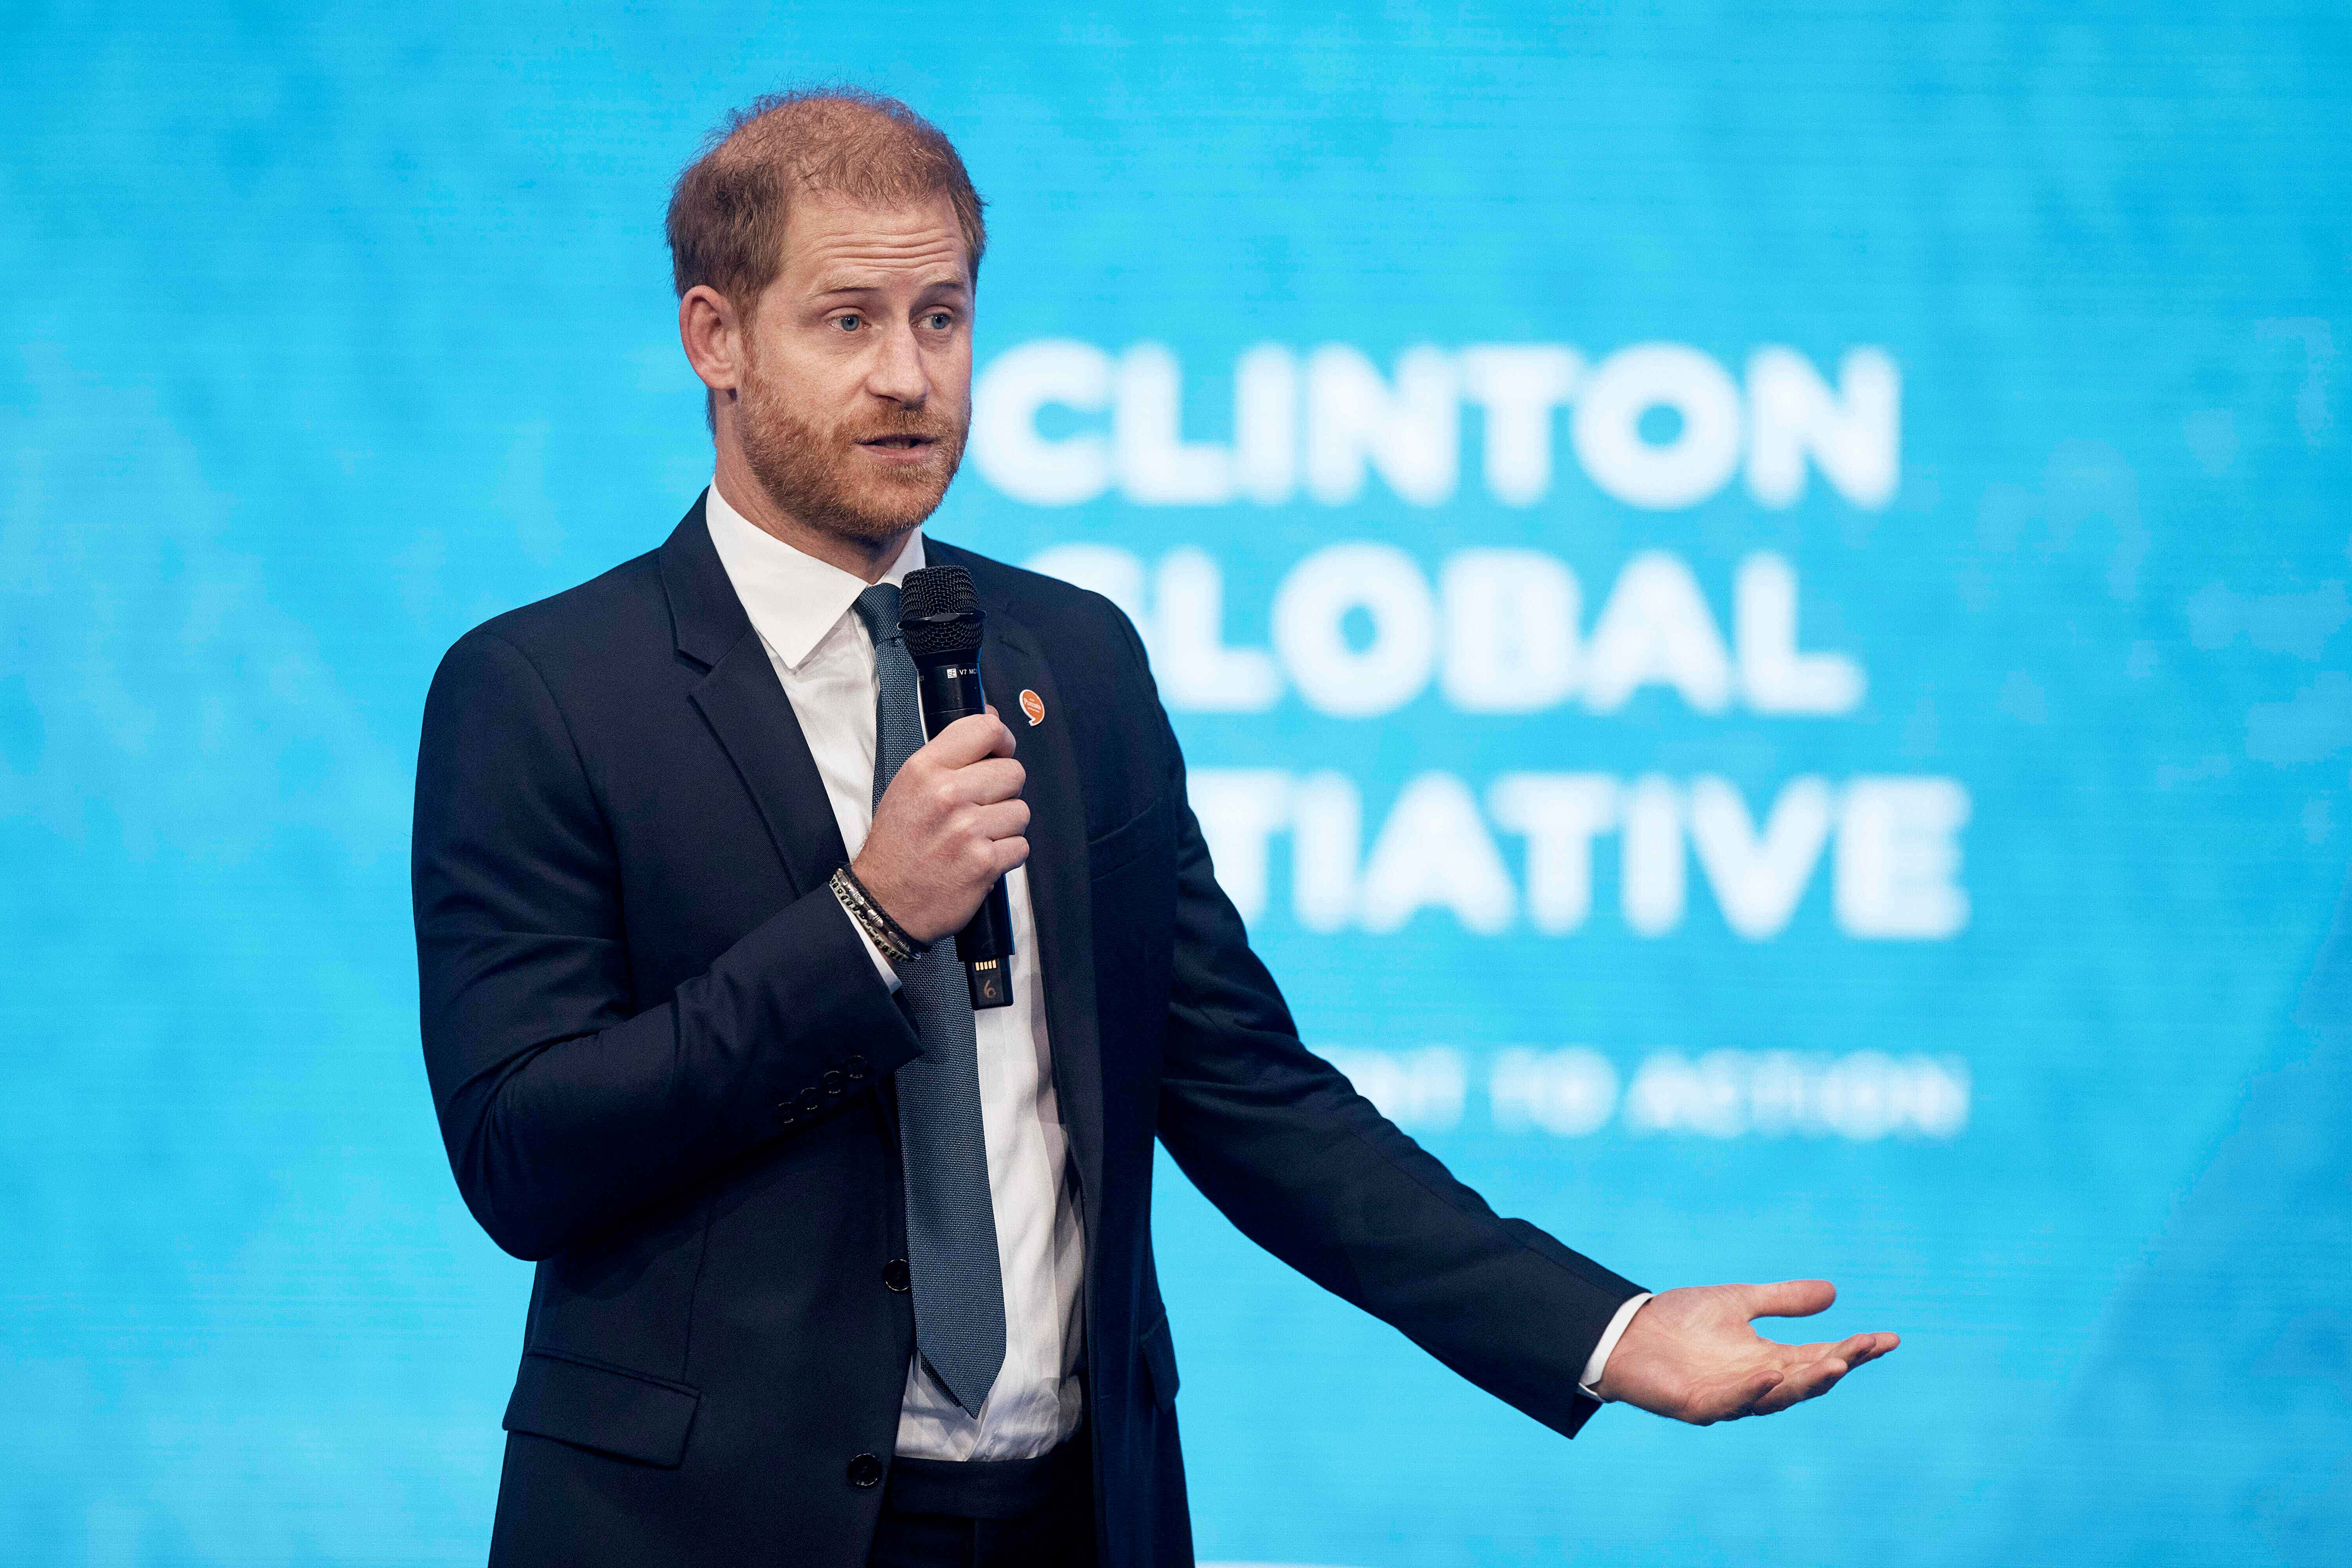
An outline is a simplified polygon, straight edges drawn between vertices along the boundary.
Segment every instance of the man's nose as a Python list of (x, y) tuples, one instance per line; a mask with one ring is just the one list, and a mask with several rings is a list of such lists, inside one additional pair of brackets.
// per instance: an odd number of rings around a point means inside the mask
[(913, 331), (901, 323), (880, 331), (867, 378), (868, 390), (877, 395), (895, 401), (907, 408), (919, 408), (926, 401), (929, 388), (928, 375)]

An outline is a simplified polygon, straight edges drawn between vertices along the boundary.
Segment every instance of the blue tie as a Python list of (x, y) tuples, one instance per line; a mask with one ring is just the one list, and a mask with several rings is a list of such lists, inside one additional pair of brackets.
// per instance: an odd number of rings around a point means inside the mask
[[(975, 1024), (964, 968), (946, 937), (920, 958), (895, 965), (924, 1051), (895, 1074), (904, 1172), (910, 1276), (919, 1350), (932, 1376), (965, 1411), (977, 1415), (1001, 1369), (1005, 1349), (1005, 1320), (979, 1083)], [(873, 639), (877, 676), (877, 746), (873, 795), (876, 806), (904, 761), (923, 743), (915, 668), (898, 636), (900, 589), (884, 583), (863, 590), (854, 608)]]

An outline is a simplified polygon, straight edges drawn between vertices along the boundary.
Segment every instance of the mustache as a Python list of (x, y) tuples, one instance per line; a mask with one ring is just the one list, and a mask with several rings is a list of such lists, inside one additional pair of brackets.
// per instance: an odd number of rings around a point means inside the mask
[(910, 437), (949, 444), (960, 441), (965, 430), (965, 421), (952, 413), (926, 410), (920, 412), (904, 411), (895, 416), (845, 422), (835, 429), (838, 438), (846, 444), (861, 444), (873, 441)]

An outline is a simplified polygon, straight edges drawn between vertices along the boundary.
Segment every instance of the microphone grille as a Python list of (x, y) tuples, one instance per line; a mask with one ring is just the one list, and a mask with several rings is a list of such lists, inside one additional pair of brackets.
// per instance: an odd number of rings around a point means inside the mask
[(900, 630), (910, 657), (975, 653), (982, 645), (983, 618), (969, 571), (956, 564), (921, 568), (908, 574), (902, 582)]

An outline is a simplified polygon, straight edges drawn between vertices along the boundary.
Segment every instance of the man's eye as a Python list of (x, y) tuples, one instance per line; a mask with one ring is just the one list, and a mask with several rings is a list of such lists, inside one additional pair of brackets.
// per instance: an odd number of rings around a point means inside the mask
[(926, 319), (927, 324), (935, 330), (945, 331), (952, 325), (952, 316), (946, 312), (931, 312)]
[(855, 332), (863, 323), (861, 318), (854, 314), (845, 314), (835, 319), (835, 323), (844, 332)]

